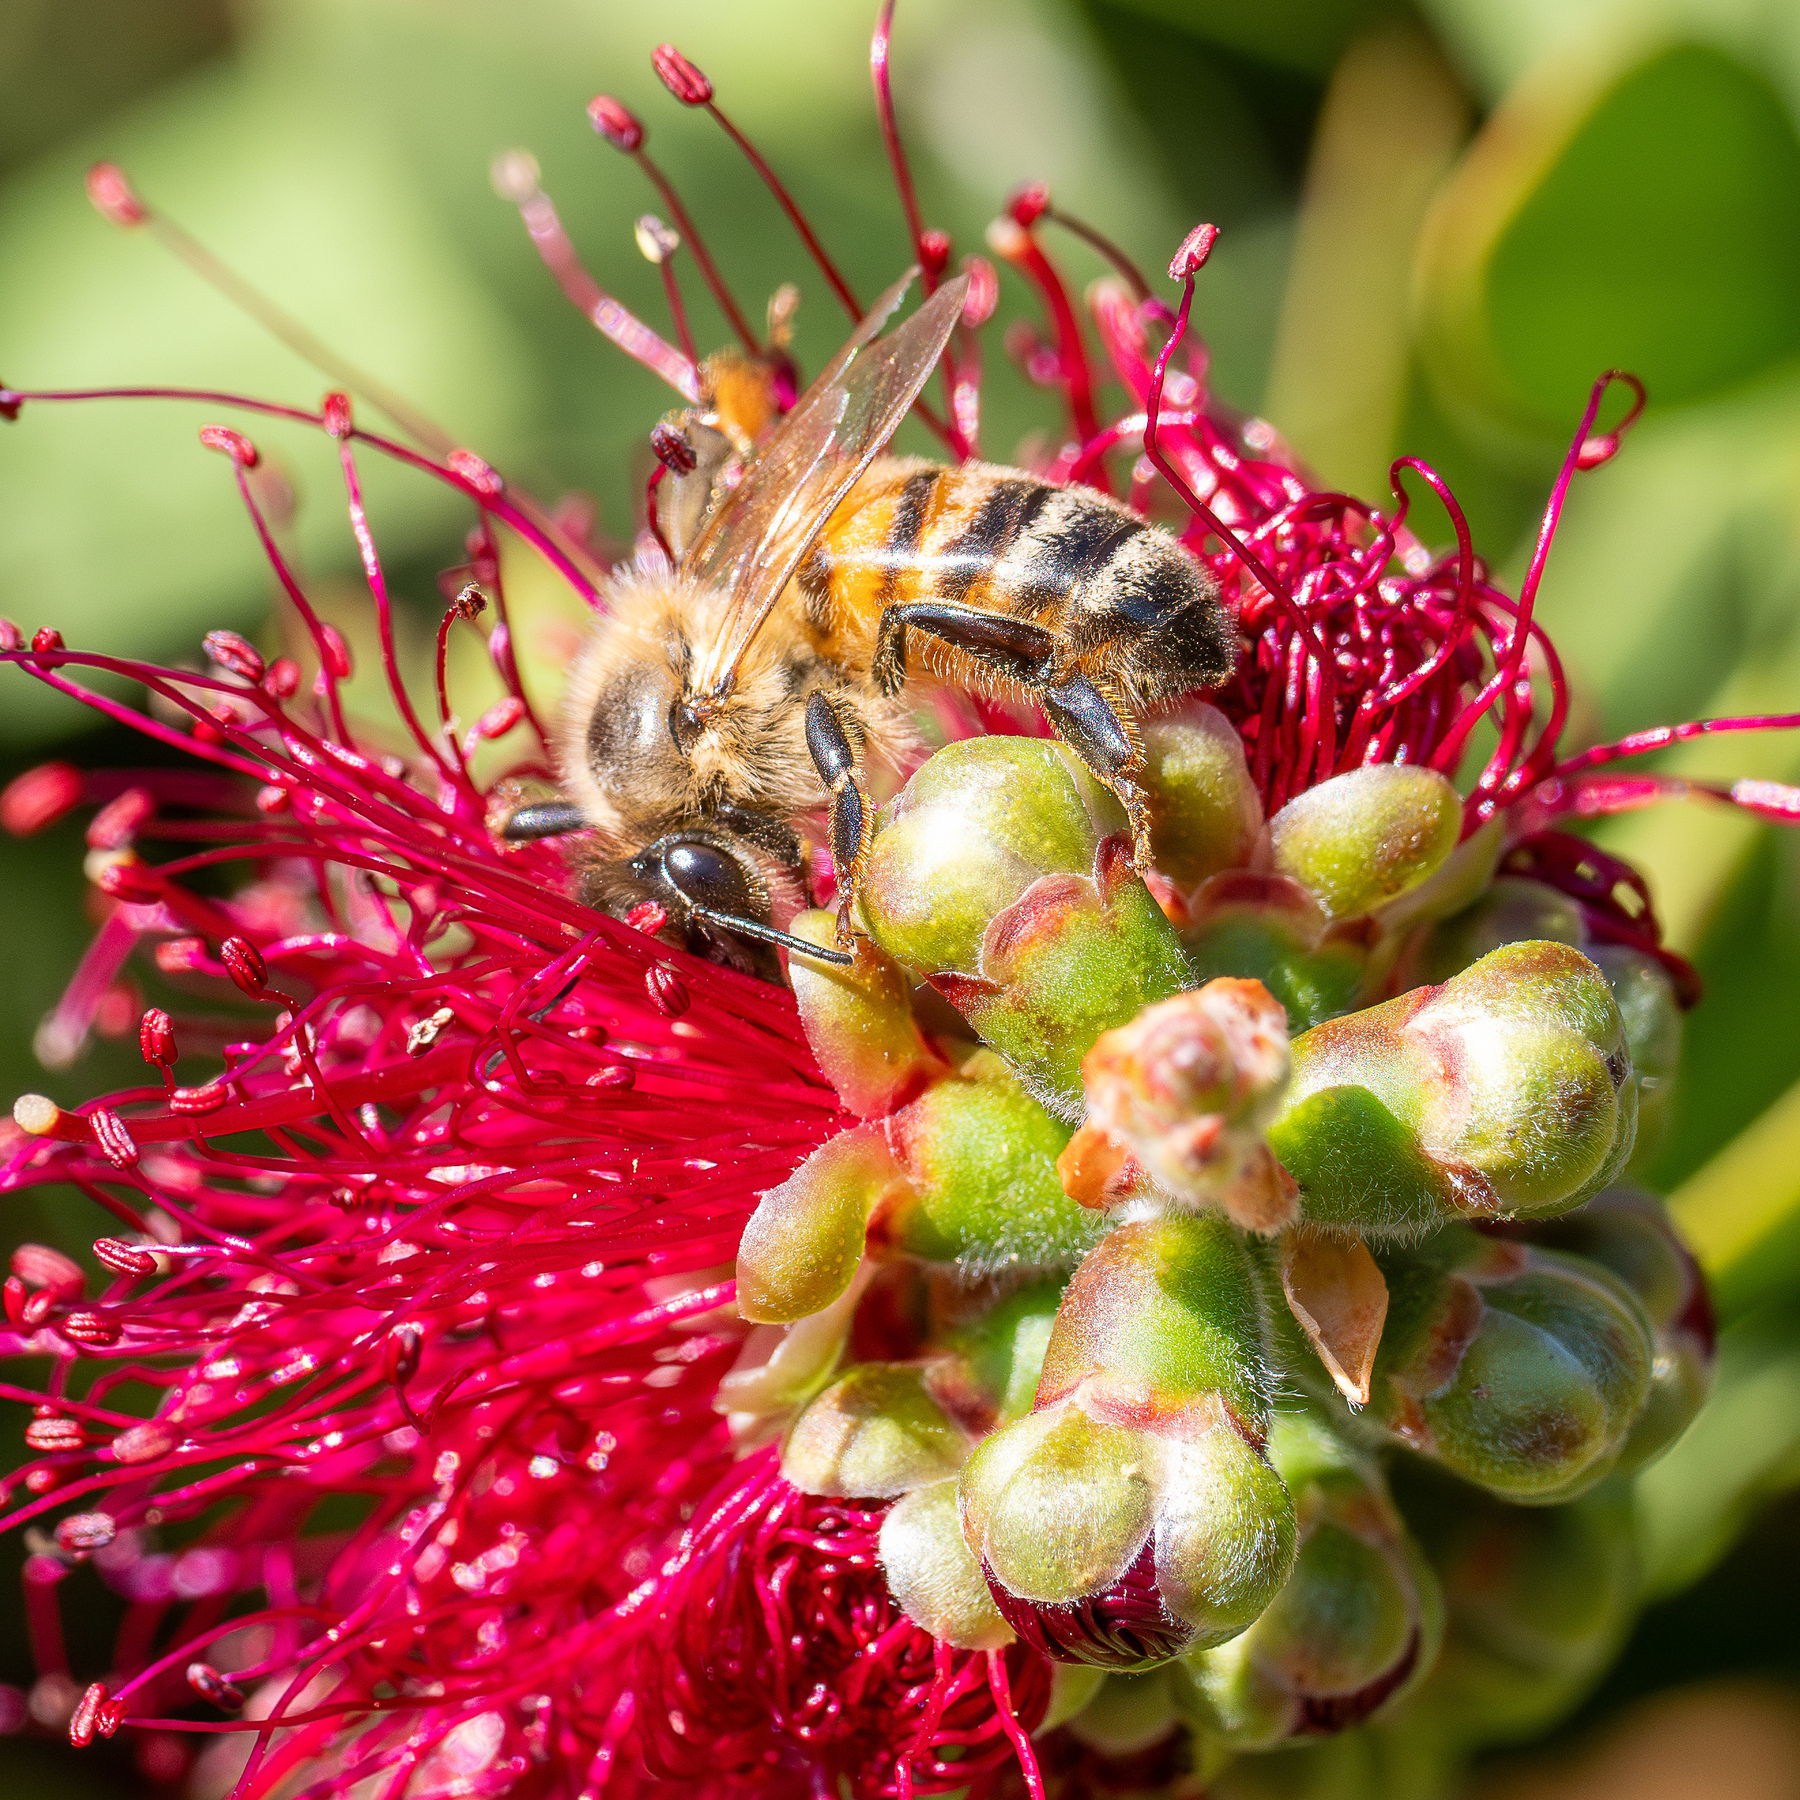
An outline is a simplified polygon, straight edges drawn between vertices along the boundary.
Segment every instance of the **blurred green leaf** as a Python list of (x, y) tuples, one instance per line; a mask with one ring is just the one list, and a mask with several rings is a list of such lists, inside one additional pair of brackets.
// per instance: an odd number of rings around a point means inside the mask
[(1658, 403), (1694, 399), (1742, 380), (1800, 348), (1800, 141), (1777, 93), (1762, 76), (1708, 45), (1676, 43), (1618, 65), (1615, 52), (1556, 57), (1506, 99), (1438, 198), (1421, 239), (1418, 272), (1422, 346), (1433, 378), (1462, 405), (1524, 433), (1567, 428), (1599, 371), (1620, 366), (1642, 375)]
[(1254, 6), (1230, 0), (1111, 0), (1116, 4), (1181, 28), (1185, 32), (1274, 65), (1322, 77), (1328, 74), (1347, 46), (1370, 27), (1408, 16), (1406, 0), (1261, 0)]

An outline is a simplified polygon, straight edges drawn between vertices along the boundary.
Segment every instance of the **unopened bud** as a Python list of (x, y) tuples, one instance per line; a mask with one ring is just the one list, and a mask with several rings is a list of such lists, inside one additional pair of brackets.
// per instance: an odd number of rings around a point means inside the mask
[(886, 1498), (954, 1478), (966, 1458), (970, 1440), (931, 1394), (929, 1369), (915, 1365), (868, 1363), (858, 1365), (815, 1398), (797, 1417), (782, 1446), (782, 1477), (802, 1492), (838, 1497)]
[(608, 95), (598, 95), (588, 103), (587, 112), (595, 131), (620, 150), (627, 153), (636, 152), (644, 143), (645, 133), (640, 121), (621, 103)]
[(1143, 727), (1145, 773), (1143, 778), (1150, 804), (1155, 867), (1187, 894), (1217, 871), (1246, 865), (1263, 822), (1261, 799), (1250, 776), (1240, 736), (1224, 715), (1208, 702), (1190, 701), (1177, 711), (1148, 720)]
[(80, 770), (68, 762), (53, 762), (40, 765), (17, 777), (0, 792), (0, 825), (12, 836), (24, 838), (48, 827), (82, 801), (85, 780)]
[(888, 1511), (881, 1528), (878, 1552), (894, 1599), (914, 1622), (933, 1636), (957, 1648), (980, 1650), (1002, 1649), (1015, 1636), (996, 1606), (979, 1563), (966, 1544), (961, 1529), (954, 1479), (909, 1492)]
[(242, 936), (231, 936), (222, 941), (219, 959), (235, 985), (247, 996), (254, 999), (262, 996), (267, 989), (268, 973), (265, 961), (258, 949)]
[(102, 160), (90, 166), (86, 178), (87, 195), (95, 208), (112, 223), (127, 229), (145, 224), (150, 213), (135, 193), (123, 172), (116, 164)]
[(685, 105), (694, 106), (705, 105), (713, 99), (713, 85), (696, 66), (673, 45), (665, 43), (656, 48), (652, 56), (653, 68), (669, 92)]

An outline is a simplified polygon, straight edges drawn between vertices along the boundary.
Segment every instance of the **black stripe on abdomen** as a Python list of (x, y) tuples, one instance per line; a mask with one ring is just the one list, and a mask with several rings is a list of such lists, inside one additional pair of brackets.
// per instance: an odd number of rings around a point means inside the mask
[(1028, 531), (1054, 490), (1039, 482), (1009, 480), (996, 483), (981, 501), (965, 530), (934, 557), (936, 597), (957, 602), (965, 601), (972, 586), (989, 576), (995, 564), (1021, 535)]
[(877, 593), (877, 604), (884, 609), (899, 599), (900, 571), (915, 563), (934, 491), (947, 471), (935, 467), (920, 470), (908, 477), (900, 491), (882, 550), (885, 565)]
[(1062, 517), (1032, 535), (1020, 551), (1018, 575), (1021, 588), (1045, 601), (1065, 597), (1077, 586), (1098, 576), (1119, 550), (1145, 531), (1143, 522), (1123, 516), (1109, 507), (1077, 497)]

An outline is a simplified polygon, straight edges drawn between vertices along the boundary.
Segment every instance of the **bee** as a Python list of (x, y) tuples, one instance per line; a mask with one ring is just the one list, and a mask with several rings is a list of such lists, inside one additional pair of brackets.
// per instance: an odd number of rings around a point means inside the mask
[[(675, 560), (666, 573), (616, 571), (603, 612), (573, 667), (555, 753), (562, 800), (518, 807), (501, 829), (514, 840), (585, 828), (594, 834), (580, 883), (583, 900), (617, 916), (654, 900), (697, 952), (751, 968), (777, 944), (848, 963), (849, 921), (874, 825), (863, 756), (901, 765), (917, 746), (904, 690), (919, 673), (973, 692), (1029, 699), (1126, 809), (1140, 869), (1148, 865), (1149, 823), (1136, 714), (1229, 674), (1235, 641), (1212, 578), (1172, 535), (1090, 488), (1053, 486), (1018, 470), (978, 462), (949, 466), (882, 453), (941, 356), (964, 307), (967, 277), (946, 283), (883, 337), (913, 277), (892, 286), (806, 393), (753, 444), (735, 407), (715, 391), (713, 407), (674, 414), (658, 429), (680, 472), (662, 483), (661, 528)], [(798, 942), (776, 924), (806, 904), (805, 847), (793, 824), (826, 806), (840, 899), (837, 952)]]

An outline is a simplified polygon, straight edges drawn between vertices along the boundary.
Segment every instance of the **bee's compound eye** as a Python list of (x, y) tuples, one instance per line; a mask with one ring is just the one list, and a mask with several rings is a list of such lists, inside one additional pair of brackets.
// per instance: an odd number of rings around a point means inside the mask
[(751, 907), (750, 885), (743, 867), (732, 856), (710, 844), (695, 840), (678, 839), (666, 845), (660, 853), (665, 877), (682, 896), (699, 907), (725, 914), (745, 914)]

